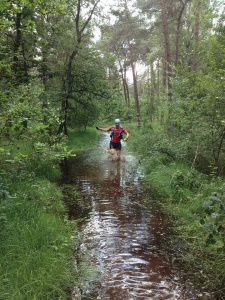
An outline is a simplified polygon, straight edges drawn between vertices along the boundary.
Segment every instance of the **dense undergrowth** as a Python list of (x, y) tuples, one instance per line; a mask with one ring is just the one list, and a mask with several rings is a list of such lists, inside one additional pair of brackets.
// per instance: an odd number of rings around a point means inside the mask
[[(7, 164), (1, 169), (0, 176), (1, 181), (0, 190), (1, 201), (0, 208), (1, 243), (0, 250), (0, 265), (1, 269), (0, 292), (0, 299), (9, 300), (13, 299), (17, 300), (48, 299), (66, 299), (68, 291), (73, 286), (71, 238), (72, 224), (66, 219), (66, 209), (62, 201), (63, 196), (60, 190), (55, 183), (46, 178), (43, 170), (41, 177), (36, 174), (27, 170), (24, 164), (17, 164)], [(51, 161), (45, 163), (45, 172), (48, 168), (48, 176), (54, 177), (60, 170), (53, 169)]]
[[(1, 139), (0, 182), (0, 270), (0, 300), (37, 300), (70, 299), (75, 286), (81, 289), (86, 282), (91, 272), (87, 262), (88, 258), (80, 256), (78, 250), (80, 243), (76, 230), (76, 222), (68, 219), (68, 204), (66, 200), (77, 202), (80, 198), (79, 192), (65, 193), (65, 187), (59, 186), (58, 182), (61, 175), (59, 163), (62, 157), (88, 148), (93, 145), (96, 131), (92, 130), (92, 134), (71, 132), (71, 139), (68, 146), (61, 146), (60, 150), (56, 148), (49, 148), (40, 144), (38, 149), (34, 149), (31, 144), (17, 141), (15, 146), (15, 141), (9, 137)], [(80, 266), (75, 265), (76, 258), (80, 260)], [(7, 145), (7, 151), (5, 151), (5, 145)]]
[(132, 123), (130, 127), (131, 135), (130, 144), (133, 150), (135, 150), (146, 171), (145, 184), (152, 187), (161, 197), (160, 201), (162, 209), (173, 221), (173, 234), (171, 244), (171, 248), (177, 258), (176, 262), (182, 267), (182, 276), (189, 289), (198, 290), (200, 298), (206, 296), (212, 299), (225, 299), (225, 262), (224, 258), (225, 250), (225, 186), (223, 177), (216, 177), (208, 165), (206, 159), (202, 160), (202, 157), (196, 157), (195, 151), (189, 147), (186, 140), (170, 140), (165, 137), (165, 133), (160, 129), (150, 127), (143, 130), (140, 133)]

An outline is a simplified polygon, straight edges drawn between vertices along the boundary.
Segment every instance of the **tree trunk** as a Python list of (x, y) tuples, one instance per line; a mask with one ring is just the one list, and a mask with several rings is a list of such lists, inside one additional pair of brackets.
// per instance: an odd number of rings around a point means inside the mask
[(137, 79), (135, 68), (135, 64), (133, 60), (133, 56), (132, 49), (130, 42), (128, 42), (130, 54), (130, 60), (132, 72), (133, 80), (134, 93), (135, 107), (136, 113), (137, 115), (138, 129), (140, 129), (140, 107), (138, 94)]
[(162, 66), (162, 84), (165, 89), (167, 86), (167, 54), (166, 47), (164, 47), (164, 56)]
[(21, 45), (22, 36), (21, 29), (21, 13), (17, 13), (16, 15), (16, 19), (15, 23), (16, 27), (16, 36), (14, 44), (14, 50), (13, 65), (13, 69), (16, 74), (17, 72), (19, 67), (18, 64), (19, 59), (18, 58), (18, 52)]
[[(67, 117), (69, 105), (69, 99), (71, 95), (73, 86), (72, 73), (72, 67), (74, 59), (77, 56), (79, 48), (83, 38), (85, 37), (84, 32), (86, 28), (91, 20), (92, 16), (97, 5), (100, 0), (98, 0), (94, 3), (89, 15), (87, 19), (85, 20), (80, 21), (81, 9), (81, 1), (83, 0), (78, 0), (77, 6), (76, 19), (75, 17), (76, 31), (76, 43), (77, 41), (76, 49), (72, 51), (72, 53), (69, 58), (69, 60), (65, 74), (64, 86), (65, 94), (62, 100), (61, 106), (62, 120), (58, 129), (58, 134), (59, 134), (63, 132), (66, 136), (68, 132), (67, 129)], [(81, 28), (80, 29), (80, 24), (82, 24)]]
[(151, 74), (150, 79), (151, 77), (150, 93), (150, 121), (153, 122), (153, 118), (155, 109), (155, 74), (153, 66), (153, 64), (151, 64), (150, 69)]
[(216, 175), (218, 176), (221, 175), (220, 172), (219, 160), (222, 152), (224, 140), (225, 140), (225, 128), (223, 128), (221, 133), (218, 139), (217, 135), (216, 137), (214, 137), (214, 133), (212, 130), (212, 149), (214, 160), (214, 167), (216, 171)]
[(25, 51), (24, 41), (22, 39), (22, 49), (23, 61), (24, 73), (25, 77), (25, 81), (27, 84), (29, 80), (28, 71), (27, 61)]
[(199, 26), (200, 18), (201, 4), (201, 0), (198, 0), (195, 12), (195, 19), (194, 36), (194, 46), (192, 60), (192, 71), (195, 72), (197, 71), (198, 65), (198, 53), (199, 35)]
[(147, 87), (146, 102), (148, 110), (147, 111), (147, 115), (149, 115), (150, 116), (150, 120), (151, 120), (151, 111), (149, 107), (150, 99), (150, 66), (148, 66), (147, 75)]
[(129, 90), (126, 78), (126, 60), (125, 58), (124, 67), (122, 67), (121, 61), (119, 61), (120, 67), (121, 76), (123, 88), (124, 94), (124, 99), (127, 106), (130, 107), (130, 103)]
[(170, 119), (172, 107), (172, 85), (171, 81), (172, 75), (171, 56), (170, 47), (170, 42), (168, 26), (166, 15), (165, 0), (161, 0), (161, 6), (162, 20), (164, 35), (164, 39), (165, 55), (166, 59), (167, 81), (168, 94), (169, 108), (168, 114)]
[(74, 50), (71, 55), (69, 59), (69, 62), (67, 66), (66, 77), (64, 85), (65, 93), (65, 95), (62, 101), (61, 107), (62, 117), (63, 118), (58, 130), (58, 134), (62, 133), (63, 131), (66, 136), (68, 134), (67, 125), (67, 118), (69, 103), (69, 98), (72, 92), (73, 83), (72, 82), (72, 67), (73, 61), (75, 57), (78, 53), (78, 50)]
[(176, 42), (175, 59), (175, 66), (179, 65), (178, 64), (179, 58), (179, 45), (180, 35), (181, 21), (184, 10), (186, 6), (186, 4), (191, 0), (187, 0), (183, 3), (184, 2), (180, 1), (182, 6), (177, 20), (177, 27), (176, 38)]
[(126, 63), (125, 61), (124, 74), (124, 86), (126, 97), (126, 99), (128, 107), (130, 107), (130, 99), (129, 88), (127, 82), (127, 71), (126, 73), (127, 69)]
[(125, 102), (128, 107), (130, 107), (130, 103), (129, 94), (128, 85), (126, 80), (123, 76), (122, 74), (123, 89), (124, 91), (124, 96)]

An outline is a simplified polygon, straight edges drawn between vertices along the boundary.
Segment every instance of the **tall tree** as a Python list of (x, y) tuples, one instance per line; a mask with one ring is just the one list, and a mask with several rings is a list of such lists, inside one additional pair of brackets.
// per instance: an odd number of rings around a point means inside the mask
[(195, 15), (194, 35), (194, 44), (193, 48), (192, 65), (192, 71), (197, 71), (198, 61), (198, 55), (199, 37), (199, 25), (200, 21), (201, 3), (202, 2), (201, 0), (197, 0), (196, 2), (194, 15)]
[[(102, 35), (107, 29), (108, 37), (107, 42), (109, 51), (111, 51), (116, 55), (119, 67), (124, 72), (120, 72), (124, 75), (122, 76), (123, 90), (125, 95), (125, 99), (129, 97), (127, 86), (128, 81), (126, 79), (126, 74), (129, 66), (129, 72), (132, 77), (132, 83), (129, 87), (133, 89), (133, 97), (135, 112), (135, 118), (138, 123), (139, 128), (140, 126), (140, 101), (138, 91), (138, 79), (137, 75), (136, 64), (141, 61), (146, 54), (146, 45), (142, 45), (142, 41), (146, 36), (147, 29), (146, 31), (143, 20), (138, 17), (137, 13), (137, 9), (125, 0), (117, 7), (114, 6), (111, 12), (115, 19), (113, 24), (108, 26), (104, 26)], [(127, 102), (129, 106), (129, 102), (127, 101)]]
[(91, 20), (96, 7), (100, 0), (98, 0), (94, 2), (92, 8), (90, 9), (88, 17), (84, 20), (83, 21), (82, 14), (82, 0), (78, 0), (76, 8), (75, 26), (76, 32), (76, 46), (75, 48), (69, 56), (68, 60), (65, 74), (64, 79), (64, 94), (61, 105), (62, 113), (62, 120), (58, 130), (58, 134), (62, 133), (64, 130), (64, 134), (68, 135), (67, 128), (67, 117), (69, 105), (69, 99), (71, 95), (73, 86), (73, 81), (72, 68), (75, 57), (77, 56), (81, 48), (81, 44), (84, 39), (85, 39), (86, 35), (85, 31), (86, 31), (89, 24)]
[(170, 106), (169, 113), (169, 118), (171, 113), (172, 97), (172, 81), (171, 83), (172, 75), (172, 68), (171, 51), (169, 31), (168, 24), (168, 19), (166, 10), (165, 1), (163, 0), (161, 0), (161, 7), (162, 21), (164, 37), (164, 47), (165, 57), (165, 69), (167, 76), (166, 75), (167, 80), (168, 94), (169, 104), (170, 102), (169, 108)]
[(179, 57), (180, 39), (181, 35), (182, 19), (185, 9), (188, 3), (192, 1), (190, 0), (180, 0), (180, 10), (178, 11), (177, 22), (176, 36), (175, 49), (176, 47), (175, 56), (174, 65), (177, 66), (179, 61)]

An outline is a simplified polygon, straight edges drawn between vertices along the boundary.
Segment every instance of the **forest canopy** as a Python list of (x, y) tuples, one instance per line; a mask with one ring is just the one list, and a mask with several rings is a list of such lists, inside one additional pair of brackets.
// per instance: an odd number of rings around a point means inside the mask
[(116, 1), (107, 4), (103, 1), (24, 1), (2, 1), (0, 9), (1, 17), (0, 85), (1, 101), (0, 130), (2, 135), (17, 136), (26, 140), (32, 137), (40, 142), (47, 142), (58, 137), (62, 134), (68, 134), (68, 126), (83, 128), (94, 124), (98, 118), (104, 117), (113, 119), (115, 114), (120, 114), (124, 119), (136, 121), (140, 130), (143, 122), (155, 123), (168, 128), (171, 135), (184, 137), (189, 145), (189, 153), (197, 152), (204, 156), (208, 165), (213, 165), (219, 175), (225, 167), (221, 161), (224, 151), (224, 46), (224, 7), (221, 1), (182, 0), (156, 1), (152, 0)]

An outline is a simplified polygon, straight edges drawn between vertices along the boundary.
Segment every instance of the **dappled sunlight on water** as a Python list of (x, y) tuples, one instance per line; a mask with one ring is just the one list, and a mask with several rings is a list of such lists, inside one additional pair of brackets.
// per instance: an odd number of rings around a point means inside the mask
[(170, 259), (162, 249), (162, 242), (166, 235), (166, 230), (161, 213), (150, 208), (146, 209), (145, 202), (158, 201), (144, 191), (141, 182), (143, 172), (138, 162), (133, 155), (126, 153), (126, 147), (123, 148), (122, 161), (113, 161), (107, 150), (108, 144), (108, 136), (104, 134), (96, 150), (70, 160), (67, 180), (72, 184), (78, 185), (80, 190), (90, 203), (91, 208), (89, 213), (82, 223), (80, 229), (80, 234), (82, 242), (81, 249), (83, 253), (90, 251), (91, 263), (99, 269), (101, 278), (101, 285), (98, 292), (101, 299), (112, 300), (153, 299), (157, 300), (166, 299), (195, 299), (190, 297), (185, 298)]

